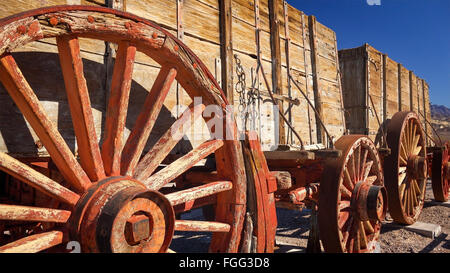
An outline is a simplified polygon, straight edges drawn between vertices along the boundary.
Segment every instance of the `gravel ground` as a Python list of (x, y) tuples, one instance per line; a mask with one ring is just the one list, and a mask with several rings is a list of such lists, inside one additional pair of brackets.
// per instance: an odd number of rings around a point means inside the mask
[[(382, 227), (380, 243), (380, 253), (450, 253), (450, 208), (433, 202), (433, 195), (430, 181), (427, 185), (426, 196), (424, 208), (419, 219), (421, 222), (437, 224), (441, 226), (442, 234), (433, 239), (426, 237), (416, 233), (408, 231), (401, 227), (393, 225), (389, 215)], [(302, 211), (297, 211), (282, 209), (277, 209), (278, 226), (276, 240), (277, 245), (276, 253), (298, 253), (305, 252), (309, 231), (309, 224), (310, 212), (307, 208)], [(210, 239), (210, 234), (206, 233), (184, 232), (177, 232), (171, 245), (171, 249), (177, 252), (207, 252)], [(196, 210), (182, 215), (182, 219), (197, 220), (203, 219), (201, 210)]]

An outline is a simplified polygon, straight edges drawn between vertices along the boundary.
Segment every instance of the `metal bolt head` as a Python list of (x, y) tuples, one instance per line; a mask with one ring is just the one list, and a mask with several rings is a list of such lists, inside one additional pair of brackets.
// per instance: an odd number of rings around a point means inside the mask
[(59, 22), (58, 18), (54, 17), (52, 17), (49, 19), (49, 23), (53, 26), (56, 26)]
[(21, 34), (25, 34), (27, 31), (27, 27), (23, 25), (22, 25), (18, 27), (17, 28), (17, 32), (19, 32)]
[(141, 241), (146, 239), (150, 237), (151, 233), (151, 223), (150, 219), (147, 215), (141, 214), (137, 214), (139, 215), (134, 215), (127, 220), (125, 227), (125, 236), (127, 241), (132, 245), (138, 244)]

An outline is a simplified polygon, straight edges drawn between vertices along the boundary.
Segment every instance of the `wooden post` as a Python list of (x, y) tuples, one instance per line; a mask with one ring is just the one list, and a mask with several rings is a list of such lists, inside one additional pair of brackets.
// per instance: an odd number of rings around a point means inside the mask
[(382, 72), (383, 78), (383, 84), (382, 88), (383, 98), (383, 127), (385, 124), (385, 122), (387, 118), (387, 86), (386, 73), (387, 67), (386, 69), (387, 61), (387, 55), (385, 54), (383, 54), (382, 63), (383, 68)]
[(363, 134), (369, 135), (370, 133), (370, 117), (369, 113), (371, 106), (369, 102), (370, 90), (370, 72), (369, 65), (370, 67), (369, 52), (369, 46), (366, 42), (365, 47), (364, 53), (365, 63), (365, 86), (364, 90), (365, 94), (364, 93), (365, 101), (365, 114), (364, 118), (365, 120), (364, 125), (365, 123), (365, 129), (364, 127), (365, 133)]
[[(270, 34), (271, 48), (272, 70), (272, 89), (275, 94), (283, 95), (281, 73), (282, 75), (281, 66), (281, 59), (280, 36), (280, 27), (279, 14), (280, 0), (269, 0), (269, 14), (270, 28), (271, 36)], [(284, 121), (280, 115), (278, 122), (279, 124), (279, 144), (286, 144), (285, 125)], [(278, 100), (278, 107), (283, 114), (283, 102)]]
[[(303, 50), (304, 63), (305, 69), (305, 91), (307, 96), (310, 97), (309, 80), (309, 75), (310, 77), (308, 62), (306, 61), (307, 59), (306, 44), (306, 32), (305, 17), (307, 18), (305, 14), (301, 11), (302, 32)], [(313, 136), (313, 127), (314, 121), (312, 117), (313, 115), (312, 113), (313, 111), (309, 105), (307, 107), (308, 112), (309, 130), (309, 141), (312, 145), (315, 142)]]
[(233, 56), (232, 33), (232, 13), (231, 0), (219, 0), (219, 5), (220, 39), (221, 45), (222, 83), (222, 88), (226, 95), (229, 104), (233, 104)]
[[(322, 104), (320, 92), (321, 88), (320, 83), (320, 74), (318, 48), (318, 42), (316, 30), (316, 16), (309, 16), (310, 45), (311, 49), (311, 57), (313, 80), (313, 86), (315, 103), (315, 107), (317, 111), (318, 115), (316, 115), (316, 120), (319, 119), (323, 121), (324, 119), (322, 108)], [(317, 138), (319, 143), (326, 143), (324, 131), (320, 126), (320, 122), (316, 122), (317, 126)]]
[[(292, 96), (291, 89), (291, 81), (290, 79), (291, 75), (290, 60), (290, 55), (291, 41), (289, 29), (289, 23), (288, 6), (287, 2), (283, 0), (284, 21), (285, 21), (284, 25), (285, 33), (285, 49), (286, 63), (288, 90), (288, 95), (290, 99)], [(291, 124), (292, 124), (292, 108), (290, 103), (288, 106), (288, 119)], [(288, 137), (287, 142), (289, 143), (293, 143), (293, 134), (291, 130), (289, 130), (287, 136)]]
[(410, 110), (413, 111), (414, 111), (413, 96), (413, 71), (409, 71), (409, 79), (410, 95)]

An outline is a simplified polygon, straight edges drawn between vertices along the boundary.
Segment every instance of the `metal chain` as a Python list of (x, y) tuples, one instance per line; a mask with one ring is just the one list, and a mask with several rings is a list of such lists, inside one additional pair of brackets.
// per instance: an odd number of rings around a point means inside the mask
[[(254, 125), (252, 122), (256, 120), (259, 113), (255, 109), (256, 102), (259, 97), (259, 92), (258, 88), (255, 88), (256, 78), (254, 82), (253, 80), (252, 86), (247, 89), (246, 82), (246, 75), (244, 69), (238, 56), (235, 53), (234, 57), (236, 62), (236, 67), (237, 81), (235, 85), (235, 89), (239, 96), (239, 104), (238, 109), (244, 125), (244, 130), (247, 130), (247, 122), (250, 121), (250, 123)], [(247, 109), (252, 106), (254, 110)], [(257, 69), (255, 74), (257, 74), (259, 69)]]
[(238, 57), (236, 53), (234, 56), (236, 64), (236, 69), (237, 79), (238, 79), (235, 85), (235, 91), (238, 93), (239, 97), (239, 104), (238, 109), (240, 114), (244, 114), (243, 113), (246, 108), (245, 94), (246, 86), (246, 77), (245, 72), (241, 64), (241, 60)]

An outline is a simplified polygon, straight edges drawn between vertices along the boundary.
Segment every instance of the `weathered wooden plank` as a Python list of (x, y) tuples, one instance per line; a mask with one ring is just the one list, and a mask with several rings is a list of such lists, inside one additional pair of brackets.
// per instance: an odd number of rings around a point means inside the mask
[(234, 92), (233, 79), (233, 46), (232, 39), (233, 41), (232, 28), (232, 7), (231, 0), (226, 0), (222, 1), (219, 1), (219, 16), (220, 28), (221, 60), (222, 68), (221, 72), (222, 80), (222, 88), (226, 95), (229, 103), (233, 103)]
[[(309, 30), (311, 38), (310, 41), (312, 59), (313, 86), (314, 93), (315, 107), (317, 111), (318, 115), (316, 115), (316, 119), (320, 119), (320, 120), (324, 121), (324, 115), (322, 107), (322, 100), (320, 92), (321, 88), (320, 83), (320, 72), (318, 50), (318, 46), (316, 24), (316, 18), (313, 16), (309, 16)], [(324, 130), (319, 124), (317, 127), (317, 141), (320, 143), (325, 143), (325, 135)]]
[[(283, 95), (284, 91), (282, 87), (281, 55), (280, 36), (280, 21), (282, 16), (279, 15), (280, 9), (280, 0), (269, 0), (269, 11), (270, 31), (271, 37), (270, 41), (271, 45), (272, 73), (272, 92), (274, 93)], [(286, 144), (285, 126), (286, 127), (284, 120), (280, 117), (278, 121), (278, 126), (279, 144)], [(283, 106), (283, 102), (278, 102), (278, 107), (280, 111), (284, 113)]]

